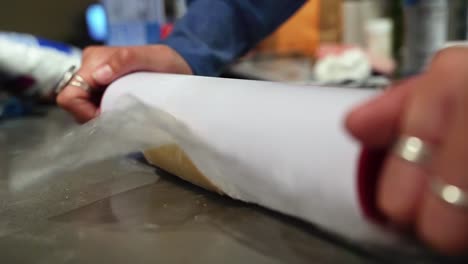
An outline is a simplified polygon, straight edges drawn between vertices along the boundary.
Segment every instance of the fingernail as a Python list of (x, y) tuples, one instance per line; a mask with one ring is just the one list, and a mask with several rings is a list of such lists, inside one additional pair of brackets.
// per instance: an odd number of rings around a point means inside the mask
[(113, 76), (113, 72), (112, 68), (108, 65), (104, 65), (96, 70), (92, 75), (95, 81), (101, 84), (108, 84), (111, 80)]

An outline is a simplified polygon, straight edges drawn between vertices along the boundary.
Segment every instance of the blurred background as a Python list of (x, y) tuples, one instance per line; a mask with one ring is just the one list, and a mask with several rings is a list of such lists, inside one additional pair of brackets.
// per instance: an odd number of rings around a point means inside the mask
[[(340, 85), (359, 87), (383, 87), (393, 80), (420, 73), (437, 51), (448, 45), (465, 41), (468, 35), (467, 24), (468, 0), (309, 0), (297, 13), (244, 57), (226, 69), (224, 77), (246, 78), (296, 83)], [(170, 34), (173, 24), (184, 15), (188, 7), (185, 0), (70, 0), (66, 1), (54, 0), (18, 0), (2, 2), (0, 12), (0, 33), (20, 33), (32, 38), (40, 38), (39, 43), (54, 41), (54, 46), (62, 50), (72, 48), (76, 51), (70, 61), (79, 59), (79, 50), (89, 45), (139, 45), (156, 43)], [(3, 87), (11, 86), (12, 75), (16, 87), (21, 65), (10, 65), (14, 60), (9, 58), (12, 53), (9, 48), (2, 48), (0, 56), (0, 85), (4, 79), (10, 80)], [(56, 82), (57, 76), (66, 70), (65, 64), (58, 68), (47, 84)], [(30, 83), (30, 79), (20, 78), (20, 84)], [(33, 76), (34, 82), (46, 75)]]
[(83, 39), (87, 38), (85, 19), (85, 12), (90, 5), (99, 1), (91, 0), (66, 0), (68, 1), (52, 0), (37, 1), (31, 0), (16, 0), (14, 1), (2, 1), (0, 11), (0, 30), (5, 31), (11, 31), (29, 33), (47, 38), (65, 42), (72, 41), (81, 44)]
[[(236, 67), (230, 71), (242, 75), (259, 66), (259, 71), (245, 77), (264, 77), (268, 79), (268, 75), (278, 75), (272, 65), (268, 68), (264, 60), (271, 62), (272, 57), (283, 58), (282, 63), (277, 62), (280, 68), (290, 65), (290, 70), (298, 76), (290, 76), (289, 79), (308, 79), (297, 68), (307, 71), (304, 66), (328, 55), (352, 47), (359, 47), (371, 56), (373, 68), (384, 75), (413, 74), (420, 71), (430, 54), (450, 40), (465, 40), (467, 35), (467, 0), (405, 0), (397, 1), (375, 0), (309, 0), (305, 6), (276, 32), (260, 44), (251, 56), (264, 61), (252, 66)], [(27, 33), (49, 39), (68, 43), (80, 47), (97, 43), (105, 43), (110, 45), (141, 44), (156, 42), (170, 32), (170, 25), (186, 11), (185, 0), (147, 0), (133, 1), (111, 0), (71, 0), (67, 1), (51, 0), (35, 1), (27, 0), (3, 1), (0, 13), (0, 30)], [(131, 35), (130, 30), (136, 20), (143, 20), (147, 23), (158, 23), (153, 38), (141, 39), (137, 34)], [(296, 63), (286, 62), (285, 57), (296, 57)], [(298, 56), (308, 60), (297, 60)], [(104, 6), (102, 11), (98, 5)]]

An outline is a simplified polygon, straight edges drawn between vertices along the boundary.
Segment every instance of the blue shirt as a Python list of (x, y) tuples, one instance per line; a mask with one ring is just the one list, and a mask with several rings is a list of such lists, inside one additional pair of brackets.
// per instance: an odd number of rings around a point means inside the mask
[(246, 52), (265, 37), (271, 33), (304, 4), (306, 0), (190, 0), (187, 14), (177, 22), (172, 33), (163, 43), (173, 48), (187, 61), (195, 75), (216, 76), (222, 72), (224, 67)]

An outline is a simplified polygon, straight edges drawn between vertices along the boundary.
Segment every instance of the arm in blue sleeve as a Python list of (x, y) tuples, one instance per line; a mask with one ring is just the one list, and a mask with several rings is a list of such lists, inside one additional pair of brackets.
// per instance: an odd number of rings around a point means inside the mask
[(172, 33), (163, 43), (173, 48), (187, 61), (195, 74), (209, 76), (216, 76), (220, 74), (225, 66), (246, 52), (262, 39), (272, 32), (304, 4), (305, 0), (193, 0), (190, 4), (186, 15), (177, 22)]

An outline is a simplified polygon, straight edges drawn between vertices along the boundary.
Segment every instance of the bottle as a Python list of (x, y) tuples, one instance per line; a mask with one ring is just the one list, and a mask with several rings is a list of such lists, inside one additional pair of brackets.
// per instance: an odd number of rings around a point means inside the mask
[(393, 43), (393, 24), (391, 20), (386, 18), (379, 18), (367, 21), (365, 30), (366, 32), (366, 46), (368, 51), (371, 55), (376, 56), (380, 58), (392, 58), (392, 53), (393, 49), (392, 45)]
[(468, 7), (468, 2), (465, 0), (449, 0), (448, 3), (449, 14), (448, 15), (448, 39), (451, 41), (461, 41), (466, 40), (466, 34), (467, 26), (466, 22)]
[(31, 96), (49, 97), (53, 92), (62, 78), (64, 73), (73, 66), (79, 67), (81, 63), (81, 50), (77, 48), (61, 43), (37, 37), (33, 35), (0, 31), (0, 63), (1, 87), (6, 87), (22, 95)]
[(101, 2), (104, 7), (107, 19), (108, 31), (106, 44), (112, 46), (156, 44), (160, 39), (162, 25), (166, 24), (165, 8), (165, 4), (164, 0), (134, 0), (130, 1), (126, 0), (101, 0)]
[(433, 56), (438, 50), (442, 48), (447, 40), (448, 22), (448, 4), (447, 0), (404, 0), (405, 33), (403, 63), (403, 75), (413, 75), (422, 72)]

